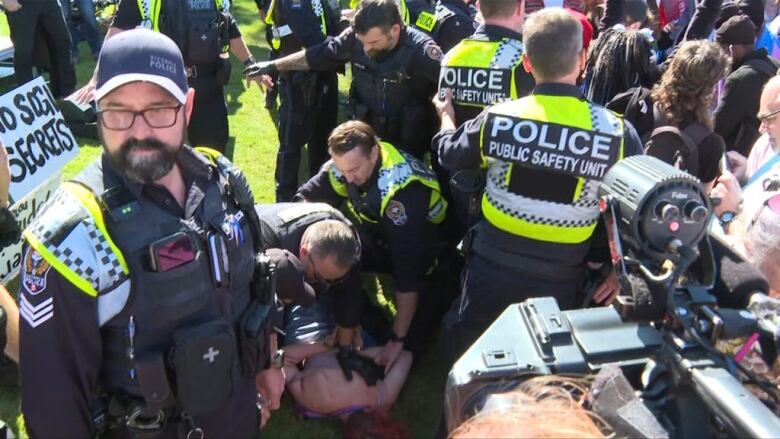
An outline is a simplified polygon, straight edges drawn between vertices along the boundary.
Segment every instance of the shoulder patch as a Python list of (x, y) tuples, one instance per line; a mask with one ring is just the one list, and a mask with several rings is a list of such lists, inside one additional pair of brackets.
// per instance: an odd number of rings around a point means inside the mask
[(431, 41), (425, 45), (425, 54), (430, 58), (435, 61), (441, 61), (442, 57), (442, 50), (435, 42)]
[(40, 253), (31, 247), (28, 247), (24, 260), (24, 265), (22, 277), (22, 284), (24, 288), (29, 294), (33, 296), (38, 294), (45, 290), (47, 286), (47, 276), (52, 266), (40, 255)]
[(392, 221), (394, 225), (399, 226), (406, 224), (408, 217), (405, 210), (405, 206), (400, 202), (396, 200), (391, 200), (388, 204), (386, 208), (385, 212), (388, 218)]

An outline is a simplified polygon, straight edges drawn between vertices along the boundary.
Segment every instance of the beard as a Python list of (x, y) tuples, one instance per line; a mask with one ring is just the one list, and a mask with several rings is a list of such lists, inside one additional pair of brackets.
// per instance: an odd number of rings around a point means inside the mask
[[(114, 152), (106, 152), (107, 159), (115, 170), (122, 173), (130, 179), (146, 184), (155, 182), (169, 173), (175, 163), (182, 146), (178, 145), (167, 144), (156, 139), (148, 139), (140, 140), (132, 138), (126, 141)], [(143, 154), (137, 153), (141, 149), (146, 150)]]

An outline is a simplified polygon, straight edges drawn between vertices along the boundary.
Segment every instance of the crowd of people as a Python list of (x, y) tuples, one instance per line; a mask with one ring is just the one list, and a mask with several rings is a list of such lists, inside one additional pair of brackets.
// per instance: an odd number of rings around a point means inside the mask
[[(255, 60), (226, 0), (121, 0), (104, 39), (99, 36), (92, 0), (76, 0), (82, 18), (76, 32), (68, 0), (3, 0), (16, 52), (14, 63), (18, 83), (30, 81), (39, 30), (50, 53), (50, 82), (54, 96), (93, 105), (104, 154), (59, 189), (24, 233), (18, 300), (0, 290), (0, 306), (8, 313), (6, 354), (21, 365), (21, 425), (31, 437), (257, 437), (287, 392), (301, 418), (342, 418), (346, 437), (409, 437), (408, 429), (388, 416), (417, 357), (435, 349), (452, 365), (509, 305), (534, 297), (553, 296), (563, 310), (610, 305), (621, 292), (599, 206), (598, 185), (611, 166), (632, 155), (649, 154), (698, 178), (713, 201), (711, 228), (767, 278), (769, 289), (746, 305), (757, 314), (776, 313), (780, 290), (780, 65), (780, 16), (773, 0), (568, 0), (557, 2), (527, 0), (359, 0), (345, 10), (334, 0), (256, 0), (270, 50), (268, 60)], [(530, 380), (512, 391), (496, 411), (490, 409), (445, 435), (456, 437), (608, 437), (613, 430), (577, 402), (588, 395), (587, 381)], [(230, 52), (244, 65), (243, 78), (266, 93), (266, 109), (279, 112), (274, 204), (255, 204), (252, 187), (226, 151), (230, 130), (224, 89), (231, 75)], [(87, 84), (76, 90), (77, 33), (82, 34), (98, 64)], [(339, 123), (338, 85), (348, 64), (351, 76), (345, 122)], [(366, 275), (389, 275), (383, 286), (389, 303), (369, 298)], [(0, 220), (7, 217), (8, 158), (0, 171)], [(298, 180), (302, 152), (308, 152), (308, 177)], [(771, 381), (771, 364), (761, 369)], [(10, 228), (8, 243), (20, 233)]]

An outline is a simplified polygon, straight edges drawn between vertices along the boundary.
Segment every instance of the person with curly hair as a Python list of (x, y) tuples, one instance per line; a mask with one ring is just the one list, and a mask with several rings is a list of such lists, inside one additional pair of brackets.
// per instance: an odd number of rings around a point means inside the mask
[[(618, 95), (606, 106), (624, 115), (637, 129), (644, 142), (648, 142), (655, 128), (670, 126), (677, 128), (692, 140), (696, 146), (698, 161), (694, 175), (707, 185), (708, 192), (721, 172), (719, 164), (725, 150), (725, 145), (722, 137), (712, 130), (713, 123), (710, 108), (715, 90), (715, 85), (727, 75), (730, 64), (730, 59), (718, 44), (704, 40), (684, 41), (677, 49), (668, 67), (663, 73), (659, 82), (655, 84), (651, 90), (635, 88)], [(654, 148), (646, 152), (669, 163), (675, 163), (675, 151), (671, 148)]]

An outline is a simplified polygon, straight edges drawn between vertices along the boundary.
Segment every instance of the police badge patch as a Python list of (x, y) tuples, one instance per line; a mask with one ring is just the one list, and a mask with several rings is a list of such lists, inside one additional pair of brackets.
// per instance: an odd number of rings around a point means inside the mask
[(440, 47), (435, 43), (431, 41), (425, 47), (425, 52), (427, 56), (433, 60), (437, 61), (441, 61), (442, 57), (442, 52)]
[(406, 223), (408, 219), (407, 215), (405, 211), (405, 206), (400, 202), (395, 200), (391, 200), (388, 204), (386, 208), (386, 214), (388, 218), (392, 221), (395, 226), (400, 226)]
[(42, 292), (47, 287), (47, 275), (52, 266), (35, 250), (28, 247), (24, 261), (24, 269), (22, 283), (30, 295), (36, 295)]

